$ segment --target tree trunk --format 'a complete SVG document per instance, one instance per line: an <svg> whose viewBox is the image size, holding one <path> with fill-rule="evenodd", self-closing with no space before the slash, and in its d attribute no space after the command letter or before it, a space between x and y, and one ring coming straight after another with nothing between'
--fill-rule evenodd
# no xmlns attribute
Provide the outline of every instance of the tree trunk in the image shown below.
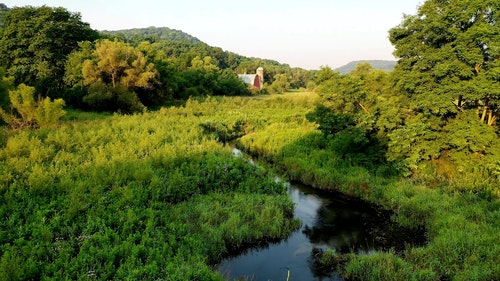
<svg viewBox="0 0 500 281"><path fill-rule="evenodd" d="M489 113L488 120L487 124L490 126L493 126L495 123L497 119L498 118L494 115L493 114L493 110L490 110Z"/></svg>
<svg viewBox="0 0 500 281"><path fill-rule="evenodd" d="M485 105L483 108L483 114L482 112L481 122L484 123L485 121L488 109L488 106Z"/></svg>

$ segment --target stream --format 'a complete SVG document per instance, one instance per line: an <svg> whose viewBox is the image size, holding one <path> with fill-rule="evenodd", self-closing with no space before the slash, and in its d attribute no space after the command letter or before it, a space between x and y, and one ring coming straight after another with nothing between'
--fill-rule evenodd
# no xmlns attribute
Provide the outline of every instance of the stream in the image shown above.
<svg viewBox="0 0 500 281"><path fill-rule="evenodd" d="M303 280L344 280L337 272L323 272L314 265L314 255L320 250L332 249L339 253L355 253L361 255L367 255L381 251L393 250L399 252L408 247L422 245L426 242L425 231L404 228L390 221L390 212L382 210L366 202L340 194L314 189L297 183L287 183L288 187L287 192L295 204L294 216L301 221L301 228L293 233L286 239L279 242L245 250L221 261L216 269L229 280ZM242 156L241 151L233 148L233 155Z"/></svg>

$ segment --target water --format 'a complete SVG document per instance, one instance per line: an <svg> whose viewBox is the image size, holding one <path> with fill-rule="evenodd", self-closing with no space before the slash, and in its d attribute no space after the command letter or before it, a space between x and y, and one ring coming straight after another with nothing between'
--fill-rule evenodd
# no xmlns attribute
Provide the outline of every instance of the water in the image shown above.
<svg viewBox="0 0 500 281"><path fill-rule="evenodd" d="M309 188L299 184L289 184L288 193L295 204L295 217L299 219L302 224L301 228L286 239L280 242L246 250L233 257L229 257L221 262L218 266L218 271L229 279L252 280L343 280L336 272L323 272L314 265L314 255L320 250L332 249L339 253L369 254L390 249L401 251L408 246L420 245L425 243L425 232L406 229L390 222L390 214L377 208L365 202L337 194Z"/></svg>

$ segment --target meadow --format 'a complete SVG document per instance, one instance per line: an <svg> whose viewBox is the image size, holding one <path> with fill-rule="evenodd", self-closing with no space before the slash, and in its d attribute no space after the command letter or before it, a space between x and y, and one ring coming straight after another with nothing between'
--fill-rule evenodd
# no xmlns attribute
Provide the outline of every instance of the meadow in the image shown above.
<svg viewBox="0 0 500 281"><path fill-rule="evenodd" d="M204 102L188 101L185 107L166 108L156 112L125 116L119 115L92 115L74 112L57 128L3 132L0 153L0 254L0 280L107 280L111 279L216 280L223 278L210 267L225 255L249 244L283 238L298 227L298 221L293 220L293 205L286 194L286 187L269 176L267 172L233 156L231 150L220 143L209 133L204 133L202 123L210 122L215 114L214 101Z"/></svg>
<svg viewBox="0 0 500 281"><path fill-rule="evenodd" d="M51 128L0 133L0 251L0 280L106 280L110 279L201 280L222 280L221 276L213 271L212 265L229 253L251 244L284 238L297 228L299 223L293 219L293 205L286 194L286 187L274 181L268 171L272 170L293 181L299 181L317 188L339 191L372 202L395 212L392 219L406 226L427 228L428 245L409 249L402 253L390 252L361 256L326 251L319 260L324 266L341 272L349 280L497 280L500 276L500 202L498 198L457 191L443 184L432 188L422 183L403 178L389 165L366 167L347 161L327 146L328 141L306 116L316 106L316 96L310 92L262 97L231 97L190 99L184 105L131 115L91 115L73 112L56 128ZM269 169L251 165L242 159L233 157L229 144L235 145L270 165Z"/></svg>

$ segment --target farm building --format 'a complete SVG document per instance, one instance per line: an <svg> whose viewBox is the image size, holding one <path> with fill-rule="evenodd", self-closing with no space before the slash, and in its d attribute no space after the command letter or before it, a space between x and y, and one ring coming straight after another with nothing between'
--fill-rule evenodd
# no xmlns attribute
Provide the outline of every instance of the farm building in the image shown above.
<svg viewBox="0 0 500 281"><path fill-rule="evenodd" d="M264 81L264 69L261 67L257 68L257 69L255 74L238 74L238 77L243 80L246 84L254 86L260 90L262 89Z"/></svg>

